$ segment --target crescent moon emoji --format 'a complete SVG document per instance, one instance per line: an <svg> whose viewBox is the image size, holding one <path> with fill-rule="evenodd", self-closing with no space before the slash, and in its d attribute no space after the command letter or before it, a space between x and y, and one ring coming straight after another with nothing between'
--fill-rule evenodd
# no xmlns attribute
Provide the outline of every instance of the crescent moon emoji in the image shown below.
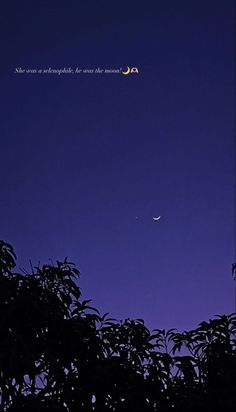
<svg viewBox="0 0 236 412"><path fill-rule="evenodd" d="M160 216L156 217L153 217L154 222L155 221L157 221L162 217Z"/></svg>
<svg viewBox="0 0 236 412"><path fill-rule="evenodd" d="M127 71L123 72L125 71L122 71L122 74L127 75L130 73L130 68L131 67L127 66Z"/></svg>

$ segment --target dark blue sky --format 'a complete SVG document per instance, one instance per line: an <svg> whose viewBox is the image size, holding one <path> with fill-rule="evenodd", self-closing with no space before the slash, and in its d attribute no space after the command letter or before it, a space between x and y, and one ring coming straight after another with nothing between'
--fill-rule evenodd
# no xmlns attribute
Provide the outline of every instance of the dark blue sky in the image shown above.
<svg viewBox="0 0 236 412"><path fill-rule="evenodd" d="M218 313L231 313L234 308L231 264L235 259L235 61L234 36L235 20L234 1L205 0L179 1L170 0L141 2L81 1L56 2L52 1L12 2L4 6L1 23L5 45L2 54L1 80L2 120L1 124L0 237L13 244L19 257L19 265L27 268L29 257L36 263L68 256L82 271L81 282L84 298L92 298L95 306L117 318L142 317L150 327L167 327L188 328ZM139 68L139 74L100 74L62 75L14 74L15 68L61 68L65 67L126 69L127 65ZM153 215L162 215L158 223L152 220Z"/></svg>

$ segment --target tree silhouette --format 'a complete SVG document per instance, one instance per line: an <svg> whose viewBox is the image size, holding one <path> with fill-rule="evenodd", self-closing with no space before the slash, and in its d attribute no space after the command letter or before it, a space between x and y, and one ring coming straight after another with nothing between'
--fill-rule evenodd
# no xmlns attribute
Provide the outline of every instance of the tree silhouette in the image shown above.
<svg viewBox="0 0 236 412"><path fill-rule="evenodd" d="M123 412L167 412L171 411L192 412L203 410L209 412L224 408L228 412L235 410L234 394L236 381L236 314L217 316L215 319L200 323L197 329L180 333L174 329L168 331L156 329L150 333L142 319L117 321L101 315L97 309L90 306L90 300L81 300L81 291L78 285L80 273L73 263L66 261L35 267L29 273L23 274L14 272L16 256L11 245L0 240L0 411L15 412L21 411L50 412L104 412L108 411Z"/></svg>

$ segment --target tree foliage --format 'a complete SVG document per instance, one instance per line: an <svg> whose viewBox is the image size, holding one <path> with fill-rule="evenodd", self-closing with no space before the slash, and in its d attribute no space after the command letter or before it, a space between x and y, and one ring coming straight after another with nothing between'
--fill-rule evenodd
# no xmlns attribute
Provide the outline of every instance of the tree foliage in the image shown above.
<svg viewBox="0 0 236 412"><path fill-rule="evenodd" d="M141 319L119 321L108 318L107 314L101 316L98 310L90 305L90 300L81 300L81 291L78 282L80 274L77 268L66 259L62 262L32 268L31 273L22 274L14 272L16 256L11 245L0 240L0 411L19 412L47 412L104 412L108 411L123 412L167 412L175 410L180 412L211 411L224 409L228 412L233 411L235 406L234 395L236 380L236 313L218 316L214 319L200 323L196 329L180 333L174 329L168 330L155 329L151 333Z"/></svg>

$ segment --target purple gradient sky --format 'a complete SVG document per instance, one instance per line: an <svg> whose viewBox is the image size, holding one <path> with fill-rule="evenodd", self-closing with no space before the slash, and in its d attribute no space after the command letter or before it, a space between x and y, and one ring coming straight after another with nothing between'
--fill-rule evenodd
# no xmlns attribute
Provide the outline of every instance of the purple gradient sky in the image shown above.
<svg viewBox="0 0 236 412"><path fill-rule="evenodd" d="M235 258L235 161L234 92L235 88L234 17L234 1L210 0L173 1L126 2L96 1L78 2L19 1L4 5L1 24L6 46L1 52L3 58L1 96L3 105L1 126L0 237L14 245L20 266L29 267L28 260L47 262L49 258L62 259L67 255L82 271L81 282L84 298L92 298L95 306L117 318L142 317L150 327L175 327L182 329L194 327L202 320L217 314L234 312L231 265ZM14 67L89 67L124 68L128 65L139 67L139 75L119 75L36 76L14 75ZM162 215L160 222L153 222L152 215Z"/></svg>

